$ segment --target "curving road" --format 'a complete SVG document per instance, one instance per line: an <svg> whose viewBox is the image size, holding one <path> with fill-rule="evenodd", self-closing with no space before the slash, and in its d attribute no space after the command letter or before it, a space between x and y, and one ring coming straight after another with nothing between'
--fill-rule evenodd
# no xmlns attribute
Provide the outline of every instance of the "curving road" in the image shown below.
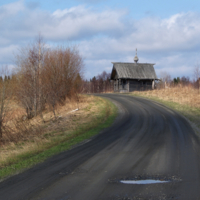
<svg viewBox="0 0 200 200"><path fill-rule="evenodd" d="M66 200L100 200L108 199L112 200L127 199L136 199L140 200L149 199L177 199L184 200L200 199L200 144L198 138L187 121L177 113L166 107L154 102L140 98L123 95L113 94L100 95L111 100L119 107L119 114L114 124L89 141L69 151L64 152L44 162L21 174L12 177L0 183L0 199L5 200L39 199L47 200L51 199ZM157 184L139 185L123 184L119 180L134 180L146 179L167 180L171 182Z"/></svg>

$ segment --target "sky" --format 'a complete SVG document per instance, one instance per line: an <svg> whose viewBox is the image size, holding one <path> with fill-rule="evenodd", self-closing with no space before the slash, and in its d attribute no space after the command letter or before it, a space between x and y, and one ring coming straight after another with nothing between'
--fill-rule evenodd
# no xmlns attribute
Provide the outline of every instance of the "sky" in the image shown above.
<svg viewBox="0 0 200 200"><path fill-rule="evenodd" d="M34 41L34 40L40 33L47 44L55 46L59 45L70 46L77 45L80 53L84 60L84 75L85 79L89 79L105 71L110 73L112 69L112 62L133 62L136 47L138 50L139 63L155 63L155 69L158 77L165 72L169 73L172 78L177 77L188 76L193 80L194 72L194 67L200 65L200 0L96 0L20 0L16 1L12 0L0 0L0 67L7 65L10 69L15 67L16 63L16 57L19 53L20 49Z"/></svg>

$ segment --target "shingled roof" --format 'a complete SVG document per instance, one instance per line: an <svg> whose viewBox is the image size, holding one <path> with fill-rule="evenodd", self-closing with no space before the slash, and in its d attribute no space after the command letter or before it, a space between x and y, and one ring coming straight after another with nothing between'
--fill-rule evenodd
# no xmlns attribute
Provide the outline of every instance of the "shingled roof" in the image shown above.
<svg viewBox="0 0 200 200"><path fill-rule="evenodd" d="M126 79L151 79L158 80L158 79L155 72L154 67L155 64L143 63L129 63L113 62L113 67L111 75L111 78L112 80L116 78L116 77L119 79L125 78Z"/></svg>

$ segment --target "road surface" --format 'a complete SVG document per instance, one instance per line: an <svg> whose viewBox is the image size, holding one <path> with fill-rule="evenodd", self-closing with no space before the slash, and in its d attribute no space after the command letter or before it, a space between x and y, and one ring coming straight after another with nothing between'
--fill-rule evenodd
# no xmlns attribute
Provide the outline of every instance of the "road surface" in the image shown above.
<svg viewBox="0 0 200 200"><path fill-rule="evenodd" d="M107 200L138 199L142 200L147 199L177 199L184 200L200 199L200 144L198 138L187 121L177 113L166 107L154 102L140 98L123 95L113 94L103 94L99 96L111 99L119 108L119 114L114 124L89 141L68 151L64 152L49 159L43 163L39 164L23 173L14 176L0 183L0 199L5 200L23 200L47 200L51 199L62 200ZM142 180L149 179L171 181L164 183L140 185L126 184L119 182L122 180Z"/></svg>

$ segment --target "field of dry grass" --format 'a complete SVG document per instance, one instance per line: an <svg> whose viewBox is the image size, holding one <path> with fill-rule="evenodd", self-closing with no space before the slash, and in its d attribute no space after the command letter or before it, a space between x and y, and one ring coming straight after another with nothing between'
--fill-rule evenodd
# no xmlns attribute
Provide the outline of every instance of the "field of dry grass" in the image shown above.
<svg viewBox="0 0 200 200"><path fill-rule="evenodd" d="M149 97L156 97L163 100L174 102L196 108L200 108L200 94L197 89L195 89L191 87L175 87L173 88L162 89L158 90L148 91L134 92L134 94L143 95Z"/></svg>
<svg viewBox="0 0 200 200"><path fill-rule="evenodd" d="M67 140L74 137L73 135L78 129L80 133L82 129L86 131L91 129L97 126L103 122L102 117L106 120L109 115L114 113L107 113L109 108L107 101L101 98L92 96L86 96L82 95L78 106L76 101L66 101L65 106L59 106L56 111L56 119L53 114L48 108L43 114L45 124L40 116L38 116L30 120L22 120L19 122L21 125L21 133L17 133L18 137L14 140L5 139L6 142L0 146L0 170L17 162L16 158L21 157L28 154L38 154ZM23 109L18 105L12 101L10 112L14 113L15 118L21 119L25 113ZM13 116L7 119L8 123L13 123ZM74 110L79 107L79 109L75 111ZM23 131L23 126L25 128Z"/></svg>

